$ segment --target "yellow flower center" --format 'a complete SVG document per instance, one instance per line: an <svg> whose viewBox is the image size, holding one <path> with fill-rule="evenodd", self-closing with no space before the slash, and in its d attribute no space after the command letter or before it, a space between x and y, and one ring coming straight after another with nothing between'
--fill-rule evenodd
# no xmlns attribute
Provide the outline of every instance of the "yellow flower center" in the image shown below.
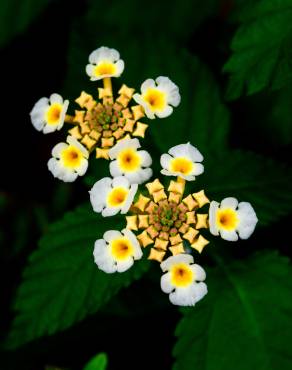
<svg viewBox="0 0 292 370"><path fill-rule="evenodd" d="M128 190L122 187L116 187L118 188L114 188L108 195L107 200L107 204L111 207L115 207L122 206L126 199L128 195Z"/></svg>
<svg viewBox="0 0 292 370"><path fill-rule="evenodd" d="M190 285L194 280L194 273L189 266L183 263L180 263L173 266L172 267L170 271L171 277L171 283L176 287L186 287Z"/></svg>
<svg viewBox="0 0 292 370"><path fill-rule="evenodd" d="M141 162L141 158L137 151L131 148L127 148L127 149L122 150L119 154L117 158L119 167L124 171L127 172L132 172L136 171L140 168Z"/></svg>
<svg viewBox="0 0 292 370"><path fill-rule="evenodd" d="M95 67L94 72L95 76L98 77L104 75L112 75L116 73L116 67L114 63L108 62L101 62Z"/></svg>
<svg viewBox="0 0 292 370"><path fill-rule="evenodd" d="M216 216L216 222L217 228L223 229L229 231L235 230L237 226L239 221L238 218L236 211L230 208L225 208L227 209L218 210Z"/></svg>
<svg viewBox="0 0 292 370"><path fill-rule="evenodd" d="M151 110L154 111L159 111L164 109L166 105L166 94L163 92L157 89L151 88L149 88L143 97L145 101L149 104Z"/></svg>
<svg viewBox="0 0 292 370"><path fill-rule="evenodd" d="M82 152L78 148L71 145L70 144L67 148L62 151L60 156L64 166L72 169L77 168L80 166L82 158L83 158Z"/></svg>
<svg viewBox="0 0 292 370"><path fill-rule="evenodd" d="M116 239L111 242L111 252L113 256L116 260L124 260L128 258L133 255L133 247L130 241L126 238L118 238L120 239Z"/></svg>
<svg viewBox="0 0 292 370"><path fill-rule="evenodd" d="M62 105L58 103L53 103L48 109L46 113L46 120L49 125L54 125L59 124L61 114L63 106Z"/></svg>
<svg viewBox="0 0 292 370"><path fill-rule="evenodd" d="M192 172L194 165L194 164L190 159L182 157L178 157L173 159L170 161L170 171L180 173L184 175L188 175Z"/></svg>

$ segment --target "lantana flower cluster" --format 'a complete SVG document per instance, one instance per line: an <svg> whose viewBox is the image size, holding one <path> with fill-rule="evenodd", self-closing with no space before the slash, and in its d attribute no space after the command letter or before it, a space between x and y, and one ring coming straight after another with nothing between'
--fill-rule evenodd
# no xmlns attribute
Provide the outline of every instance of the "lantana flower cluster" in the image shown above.
<svg viewBox="0 0 292 370"><path fill-rule="evenodd" d="M66 142L59 143L52 149L52 157L48 162L48 168L55 177L66 182L71 182L86 173L89 155L94 151L95 157L110 160L109 167L110 177L102 178L96 182L90 191L90 201L94 211L105 217L110 217L120 213L126 216L123 230L108 230L94 245L94 260L99 269L107 273L121 273L127 270L146 253L147 258L158 262L163 273L160 282L162 291L168 294L171 303L182 306L193 306L207 294L206 274L203 268L194 261L193 253L199 255L209 243L207 236L208 232L229 241L249 238L255 228L258 219L252 205L247 202L240 202L231 196L219 202L209 200L204 190L188 186L194 190L186 193L186 181L193 182L204 172L203 155L190 143L183 143L170 148L168 152L161 155L161 178L152 179L152 159L149 153L141 148L139 138L144 138L148 125L140 121L146 118L164 118L170 115L180 102L179 88L167 77L159 76L156 80L148 79L142 83L140 93L135 93L134 89L123 84L114 98L112 87L111 78L120 76L124 69L124 63L117 50L105 47L101 47L90 54L86 72L91 81L103 80L103 87L98 87L98 99L83 91L75 101L79 106L72 115L67 114L69 102L56 93L47 98L41 98L35 105L30 114L34 127L45 134L60 130L66 122L70 126Z"/></svg>
<svg viewBox="0 0 292 370"><path fill-rule="evenodd" d="M96 158L116 159L117 151L109 153L111 149L123 139L144 138L148 124L141 121L145 118L153 119L157 117L162 118L169 116L173 111L173 107L179 106L180 100L179 88L167 77L161 76L155 79L148 79L141 84L141 93L135 93L135 89L123 84L115 97L113 93L111 78L120 77L124 69L124 63L117 50L106 47L100 47L92 52L89 56L89 62L85 69L91 81L103 80L103 87L98 87L98 99L83 91L75 101L79 107L75 109L72 115L67 114L69 106L69 101L64 99L58 94L54 93L49 98L45 97L38 100L30 113L32 124L37 130L47 134L62 129L65 122L69 125L66 141L58 144L52 149L52 157L48 162L48 168L54 177L66 182L75 181L78 176L83 176L87 171L89 155L94 152ZM111 164L114 173L118 172L116 164Z"/></svg>
<svg viewBox="0 0 292 370"><path fill-rule="evenodd" d="M200 254L209 243L205 235L208 231L229 241L235 241L239 238L246 239L252 234L258 221L255 212L250 203L237 201L234 197L225 198L219 203L215 201L210 202L203 189L185 194L186 181L195 181L196 177L204 172L202 154L190 143L174 146L165 154L161 156L160 161L162 168L160 173L164 176L163 180L157 178L147 183L140 189L133 176L127 179L127 175L110 178L105 178L96 182L90 192L90 198L94 211L99 212L105 217L120 213L125 214L125 227L122 231L112 230L106 232L103 237L95 242L94 253L94 261L100 269L107 273L122 272L129 268L146 253L149 259L159 262L161 269L164 273L161 277L161 290L168 294L171 302L176 305L185 306L192 306L207 294L207 286L205 282L206 274L203 268L194 262L192 252ZM127 142L120 142L117 146L122 144L126 146ZM175 177L168 181L166 176Z"/></svg>

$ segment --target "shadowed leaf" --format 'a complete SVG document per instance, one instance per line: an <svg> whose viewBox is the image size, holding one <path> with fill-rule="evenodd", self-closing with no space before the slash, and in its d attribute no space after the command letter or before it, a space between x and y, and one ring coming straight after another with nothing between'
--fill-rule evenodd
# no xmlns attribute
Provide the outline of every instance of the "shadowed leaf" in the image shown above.
<svg viewBox="0 0 292 370"><path fill-rule="evenodd" d="M287 259L283 258L272 252L259 254L244 262L235 262L229 265L221 262L219 268L207 270L208 294L196 307L184 310L184 315L176 330L177 342L174 349L176 360L173 370L205 370L209 369L224 370L243 370L250 369L267 370L290 369L292 361L290 347L292 339L292 325L291 321L292 307L291 285L292 277L292 269Z"/></svg>
<svg viewBox="0 0 292 370"><path fill-rule="evenodd" d="M148 268L148 264L144 260L136 262L130 270L121 274L107 274L99 270L94 262L92 253L95 239L102 238L104 231L112 229L120 229L125 226L124 218L118 216L113 219L106 219L94 213L86 206L82 206L74 211L66 214L62 220L51 225L47 234L40 240L39 247L30 257L28 265L23 273L23 281L18 290L15 302L15 308L17 312L7 343L8 347L15 347L46 334L52 334L58 331L66 329L86 316L95 312L123 287L127 286L134 280L139 278Z"/></svg>

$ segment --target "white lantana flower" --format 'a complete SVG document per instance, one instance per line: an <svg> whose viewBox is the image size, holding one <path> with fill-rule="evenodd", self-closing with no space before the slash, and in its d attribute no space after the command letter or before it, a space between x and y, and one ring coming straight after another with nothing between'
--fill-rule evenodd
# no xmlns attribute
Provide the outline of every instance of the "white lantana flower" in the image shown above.
<svg viewBox="0 0 292 370"><path fill-rule="evenodd" d="M113 179L109 178L104 178L96 182L90 191L90 200L94 211L99 213L101 212L104 217L116 215L120 210L122 214L127 213L132 203L138 187L138 184L132 184L131 186L129 181L126 177L122 176L118 176Z"/></svg>
<svg viewBox="0 0 292 370"><path fill-rule="evenodd" d="M140 148L140 144L138 139L128 139L128 138L120 141L113 147L109 151L109 156L111 160L110 167L110 172L113 177L124 175L130 182L132 184L140 184L148 180L152 175L152 169L148 167L153 163L151 157L148 152L144 150L139 151L136 149Z"/></svg>
<svg viewBox="0 0 292 370"><path fill-rule="evenodd" d="M45 134L53 132L62 128L64 123L66 113L68 108L69 102L68 100L63 101L63 98L58 94L54 93L48 98L44 97L38 100L30 113L31 120L34 127L39 131L43 131Z"/></svg>
<svg viewBox="0 0 292 370"><path fill-rule="evenodd" d="M160 159L161 166L164 168L161 171L161 173L167 176L178 176L186 180L191 181L195 180L195 176L201 175L204 171L204 166L199 162L203 161L203 157L201 153L193 146L189 143L185 144L181 144L173 147L167 152L170 154L163 154Z"/></svg>
<svg viewBox="0 0 292 370"><path fill-rule="evenodd" d="M96 240L93 254L95 262L99 268L101 270L107 273L119 272L123 272L129 269L133 264L134 260L138 260L142 258L142 253L139 242L133 232L129 230L125 229L121 231L123 232L112 230L108 231L103 235L103 239Z"/></svg>
<svg viewBox="0 0 292 370"><path fill-rule="evenodd" d="M65 182L73 182L78 176L83 176L87 170L89 153L88 152L83 145L81 145L73 136L67 136L67 143L60 143L55 146L52 151L52 158L48 162L48 168L53 175L57 178Z"/></svg>
<svg viewBox="0 0 292 370"><path fill-rule="evenodd" d="M161 278L161 287L162 291L169 294L170 302L175 305L184 306L193 306L207 294L207 288L206 284L202 282L206 279L206 274L204 270L201 266L194 264L194 260L192 256L188 254L178 254L170 257L161 263L161 268L164 272L167 271Z"/></svg>
<svg viewBox="0 0 292 370"><path fill-rule="evenodd" d="M215 201L211 202L209 210L209 218L210 232L214 235L219 235L224 239L230 241L238 241L238 235L242 239L248 239L253 232L258 221L256 214L250 203L246 202L242 202L238 203L237 198L229 197L221 201L221 204Z"/></svg>
<svg viewBox="0 0 292 370"><path fill-rule="evenodd" d="M120 55L117 50L106 47L100 47L92 52L89 57L89 63L86 67L86 72L90 78L90 80L94 81L109 77L119 77L122 73L124 69L124 61L120 59Z"/></svg>
<svg viewBox="0 0 292 370"><path fill-rule="evenodd" d="M173 107L177 107L179 105L181 98L179 92L179 88L167 77L161 76L156 79L156 84L153 79L148 79L143 82L141 86L141 94L134 94L133 99L139 104L143 107L146 114L148 118L153 119L155 118L155 115L160 118L166 117L172 114L173 110Z"/></svg>

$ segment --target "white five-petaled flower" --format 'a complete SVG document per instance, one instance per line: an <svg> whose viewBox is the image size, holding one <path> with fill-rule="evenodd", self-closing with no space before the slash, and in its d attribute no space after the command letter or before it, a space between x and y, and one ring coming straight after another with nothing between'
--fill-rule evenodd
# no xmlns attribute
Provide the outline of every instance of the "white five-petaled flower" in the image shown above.
<svg viewBox="0 0 292 370"><path fill-rule="evenodd" d="M221 204L215 201L211 202L209 210L209 218L210 232L214 235L219 235L224 239L230 241L238 241L238 236L242 239L248 239L254 230L258 220L255 211L249 202L242 202L238 203L237 198L229 197L221 201Z"/></svg>
<svg viewBox="0 0 292 370"><path fill-rule="evenodd" d="M153 119L155 118L155 115L160 118L166 117L172 114L173 108L178 106L180 102L179 88L167 77L160 76L156 80L156 84L153 79L148 79L143 82L141 86L141 94L134 94L133 99L139 104L143 107L146 114L148 118Z"/></svg>
<svg viewBox="0 0 292 370"><path fill-rule="evenodd" d="M142 252L138 240L131 230L124 229L122 232L113 230L108 231L103 235L103 239L96 240L93 254L95 262L99 268L101 270L107 273L119 272L123 272L129 269L133 264L135 260L139 260L142 256Z"/></svg>
<svg viewBox="0 0 292 370"><path fill-rule="evenodd" d="M132 184L140 184L148 180L152 175L152 169L148 167L153 163L151 157L148 152L144 150L139 151L136 149L140 148L140 144L138 139L128 139L128 138L120 141L113 147L109 151L109 156L111 160L110 167L110 172L113 177L124 175L130 182Z"/></svg>
<svg viewBox="0 0 292 370"><path fill-rule="evenodd" d="M66 182L73 182L79 176L83 176L87 170L88 164L88 158L89 154L85 147L78 142L74 137L68 135L67 139L67 143L59 143L53 148L52 153L52 158L48 162L48 167L54 176L55 177Z"/></svg>
<svg viewBox="0 0 292 370"><path fill-rule="evenodd" d="M138 187L137 183L131 185L127 178L123 176L119 176L112 179L107 177L100 180L96 182L90 191L90 200L94 211L99 213L101 212L104 217L116 215L120 210L123 215L128 211L132 203Z"/></svg>
<svg viewBox="0 0 292 370"><path fill-rule="evenodd" d="M186 180L191 181L195 180L195 176L201 175L204 171L204 166L199 162L203 161L203 157L201 153L193 146L189 143L185 144L181 144L173 147L167 152L170 154L163 154L160 159L161 166L164 168L161 171L161 173L167 176L177 176L181 177Z"/></svg>
<svg viewBox="0 0 292 370"><path fill-rule="evenodd" d="M169 299L174 305L187 306L193 306L207 294L207 287L204 281L206 277L206 273L202 267L194 263L194 260L192 256L188 254L179 254L168 258L164 261L160 265L163 272L167 271L161 278L161 285L162 291L169 294Z"/></svg>
<svg viewBox="0 0 292 370"><path fill-rule="evenodd" d="M106 47L100 47L92 52L89 57L89 63L86 67L86 72L92 81L99 80L108 77L119 77L122 73L124 69L124 61L120 59L120 55L117 50Z"/></svg>
<svg viewBox="0 0 292 370"><path fill-rule="evenodd" d="M48 98L44 97L38 100L30 113L31 120L34 127L39 131L43 131L45 134L53 132L62 128L64 123L66 113L68 108L69 102L68 100L63 101L63 98L58 94L54 93Z"/></svg>

